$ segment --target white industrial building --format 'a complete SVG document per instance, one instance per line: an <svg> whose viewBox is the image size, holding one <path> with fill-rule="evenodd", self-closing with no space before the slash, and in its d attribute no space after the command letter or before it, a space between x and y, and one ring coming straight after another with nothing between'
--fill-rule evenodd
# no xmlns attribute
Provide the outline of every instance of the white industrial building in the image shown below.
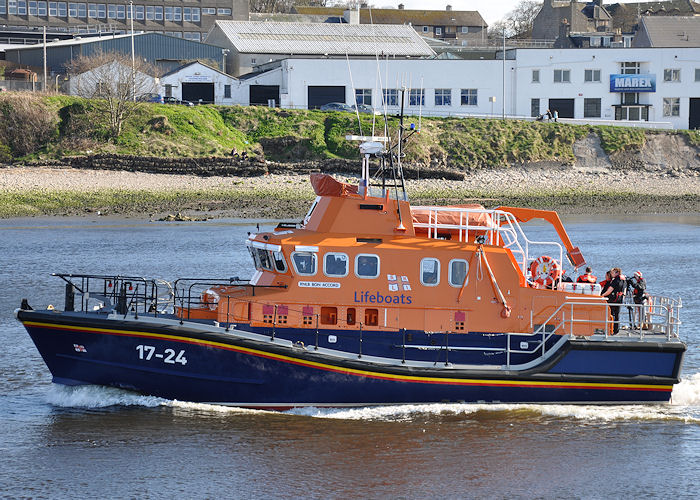
<svg viewBox="0 0 700 500"><path fill-rule="evenodd" d="M411 89L406 98L407 112L437 115L501 116L531 118L550 110L556 110L560 118L593 123L623 123L627 125L667 128L700 128L700 48L592 48L588 49L512 49L506 51L506 60L364 59L286 59L258 67L259 72L242 77L239 104L264 104L268 102L291 108L315 108L326 102L364 103L381 109L384 95L390 112L397 112L399 105L397 89L405 86ZM266 99L250 99L263 93Z"/></svg>
<svg viewBox="0 0 700 500"><path fill-rule="evenodd" d="M198 104L211 103L221 105L229 105L240 102L242 98L237 95L240 85L237 79L217 69L197 61L193 61L165 74L160 79L161 95L165 98L174 98L178 100L188 101Z"/></svg>

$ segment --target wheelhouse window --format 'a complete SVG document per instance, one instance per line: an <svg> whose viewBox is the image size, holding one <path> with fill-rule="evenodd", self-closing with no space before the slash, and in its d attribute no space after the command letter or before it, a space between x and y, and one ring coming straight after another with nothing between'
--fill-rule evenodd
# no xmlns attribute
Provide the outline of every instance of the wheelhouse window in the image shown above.
<svg viewBox="0 0 700 500"><path fill-rule="evenodd" d="M358 254L355 259L355 272L358 277L367 279L378 278L380 271L380 265L379 256L372 254Z"/></svg>
<svg viewBox="0 0 700 500"><path fill-rule="evenodd" d="M317 258L316 253L310 252L292 252L292 260L296 273L300 275L310 276L316 274L317 262Z"/></svg>
<svg viewBox="0 0 700 500"><path fill-rule="evenodd" d="M461 259L454 259L450 261L449 268L449 282L451 286L456 287L461 287L464 283L468 273L468 261Z"/></svg>
<svg viewBox="0 0 700 500"><path fill-rule="evenodd" d="M422 284L426 286L436 286L439 284L440 264L439 260L435 258L425 258L421 260L420 269L420 279Z"/></svg>
<svg viewBox="0 0 700 500"><path fill-rule="evenodd" d="M349 259L347 255L343 253L326 253L324 257L324 275L331 277L344 277L348 275Z"/></svg>

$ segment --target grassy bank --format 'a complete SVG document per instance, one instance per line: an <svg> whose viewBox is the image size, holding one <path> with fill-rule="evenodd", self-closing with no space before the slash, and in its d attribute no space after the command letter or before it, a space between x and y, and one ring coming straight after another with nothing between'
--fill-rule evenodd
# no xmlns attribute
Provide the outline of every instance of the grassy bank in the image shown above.
<svg viewBox="0 0 700 500"><path fill-rule="evenodd" d="M65 156L104 153L168 157L227 156L234 149L275 161L292 162L333 158L357 158L356 144L345 141L346 134L361 134L383 133L383 120L380 116L373 125L371 116L363 115L359 124L356 116L349 113L272 109L264 107L218 106L209 105L190 107L142 103L125 123L120 137L111 137L99 100L88 100L65 96L41 96L17 93L4 93L0 98L0 161L43 161L59 159ZM528 121L466 118L423 118L420 133L412 135L405 150L407 162L423 164L426 169L436 165L460 170L506 166L513 163L552 161L570 163L574 161L573 146L576 140L591 134L597 135L603 148L608 154L641 148L650 134L683 134L691 144L700 144L700 131L649 131L620 127L577 125Z"/></svg>

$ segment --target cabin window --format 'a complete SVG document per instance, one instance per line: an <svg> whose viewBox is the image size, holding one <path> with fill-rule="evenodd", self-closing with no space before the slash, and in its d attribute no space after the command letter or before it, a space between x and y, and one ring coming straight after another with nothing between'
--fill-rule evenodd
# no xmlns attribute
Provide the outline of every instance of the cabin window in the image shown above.
<svg viewBox="0 0 700 500"><path fill-rule="evenodd" d="M321 307L321 324L328 325L337 325L337 307Z"/></svg>
<svg viewBox="0 0 700 500"><path fill-rule="evenodd" d="M363 278L378 278L380 271L380 264L378 255L368 254L358 254L355 259L355 272L358 277Z"/></svg>
<svg viewBox="0 0 700 500"><path fill-rule="evenodd" d="M468 261L461 259L454 259L450 261L449 270L449 282L451 286L456 287L461 287L464 283L467 276L468 270Z"/></svg>
<svg viewBox="0 0 700 500"><path fill-rule="evenodd" d="M435 286L439 284L440 263L438 259L432 258L425 258L421 260L420 268L421 284L428 286Z"/></svg>
<svg viewBox="0 0 700 500"><path fill-rule="evenodd" d="M256 269L261 269L271 271L277 271L281 273L286 272L287 268L286 262L282 252L268 250L250 246L249 250L253 258Z"/></svg>
<svg viewBox="0 0 700 500"><path fill-rule="evenodd" d="M283 254L280 250L279 252L275 251L276 252L271 252L273 261L275 266L275 268L278 272L282 273L286 272L287 268L286 262Z"/></svg>
<svg viewBox="0 0 700 500"><path fill-rule="evenodd" d="M311 252L292 252L292 258L293 264L297 274L309 276L316 274L316 270L317 258L315 253Z"/></svg>
<svg viewBox="0 0 700 500"><path fill-rule="evenodd" d="M347 310L346 317L346 321L347 325L355 325L356 321L356 309L354 308L348 308Z"/></svg>
<svg viewBox="0 0 700 500"><path fill-rule="evenodd" d="M343 253L326 253L324 259L324 275L332 277L344 277L348 275L348 262L349 260L347 255Z"/></svg>
<svg viewBox="0 0 700 500"><path fill-rule="evenodd" d="M370 326L377 326L378 324L378 309L366 309L365 312L365 325Z"/></svg>

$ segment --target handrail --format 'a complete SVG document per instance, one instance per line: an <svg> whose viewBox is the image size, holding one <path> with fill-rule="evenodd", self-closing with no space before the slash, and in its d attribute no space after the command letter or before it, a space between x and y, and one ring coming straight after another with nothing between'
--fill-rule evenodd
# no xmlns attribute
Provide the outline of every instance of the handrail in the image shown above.
<svg viewBox="0 0 700 500"><path fill-rule="evenodd" d="M564 249L562 243L554 241L535 241L528 238L520 223L520 219L508 210L460 207L422 206L416 206L412 209L428 211L428 222L413 222L414 228L427 229L429 238L437 239L440 230L454 230L458 232L459 241L469 241L470 231L486 234L488 244L500 246L509 249L514 256L518 265L524 276L527 276L529 262L538 256L529 254L532 246L553 246L558 254L558 262L563 265ZM451 213L459 215L459 224L438 222L440 213ZM492 220L485 225L469 224L469 217L471 215L488 215ZM565 243L570 247L570 242L567 235Z"/></svg>

